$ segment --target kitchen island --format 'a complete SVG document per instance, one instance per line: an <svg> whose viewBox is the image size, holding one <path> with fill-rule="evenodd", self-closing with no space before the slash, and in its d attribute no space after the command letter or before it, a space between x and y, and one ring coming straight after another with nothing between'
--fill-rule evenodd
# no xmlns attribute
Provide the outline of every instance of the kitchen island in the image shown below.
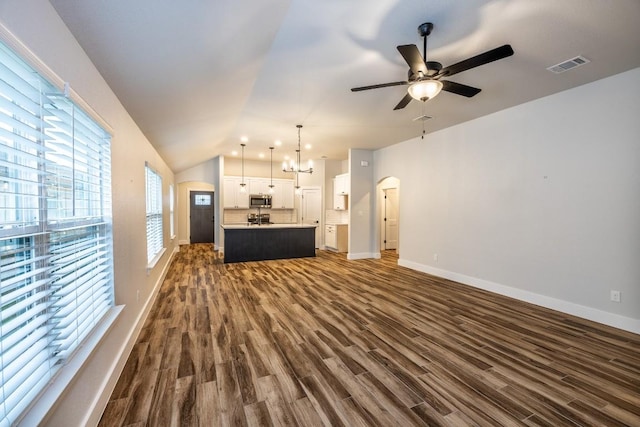
<svg viewBox="0 0 640 427"><path fill-rule="evenodd" d="M278 224L258 225L254 224L244 225L223 225L224 235L224 262L227 263L307 257L315 257L315 231L316 225L308 224Z"/></svg>

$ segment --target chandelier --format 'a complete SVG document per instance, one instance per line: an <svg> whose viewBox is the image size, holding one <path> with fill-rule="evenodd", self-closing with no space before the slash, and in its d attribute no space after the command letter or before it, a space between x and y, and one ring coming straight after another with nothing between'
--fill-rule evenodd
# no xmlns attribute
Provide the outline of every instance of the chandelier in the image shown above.
<svg viewBox="0 0 640 427"><path fill-rule="evenodd" d="M296 151L296 159L291 159L289 163L285 161L283 162L282 169L283 172L289 172L297 174L302 173L313 173L313 163L310 159L307 164L307 169L301 169L301 160L300 156L301 150L301 144L300 131L303 126L299 124L295 126L298 128L298 147Z"/></svg>

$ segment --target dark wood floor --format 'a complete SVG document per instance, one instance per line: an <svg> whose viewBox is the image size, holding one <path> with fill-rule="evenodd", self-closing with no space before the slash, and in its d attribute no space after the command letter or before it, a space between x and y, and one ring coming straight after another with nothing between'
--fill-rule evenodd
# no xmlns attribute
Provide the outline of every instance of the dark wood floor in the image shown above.
<svg viewBox="0 0 640 427"><path fill-rule="evenodd" d="M320 251L317 257L292 260L223 264L210 245L181 246L103 416L100 426L146 426L195 425L205 426L274 425L390 426L439 425L640 426L640 336L506 298L397 266L394 255L384 255L382 260L347 261L344 255Z"/></svg>

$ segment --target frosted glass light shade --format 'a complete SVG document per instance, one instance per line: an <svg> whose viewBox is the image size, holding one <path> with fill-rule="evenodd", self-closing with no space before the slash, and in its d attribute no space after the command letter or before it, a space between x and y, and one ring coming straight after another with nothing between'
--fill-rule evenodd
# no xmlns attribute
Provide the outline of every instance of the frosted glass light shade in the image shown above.
<svg viewBox="0 0 640 427"><path fill-rule="evenodd" d="M408 88L408 92L411 96L413 98L424 102L437 96L442 89L443 85L440 81L436 80L423 80L412 84Z"/></svg>

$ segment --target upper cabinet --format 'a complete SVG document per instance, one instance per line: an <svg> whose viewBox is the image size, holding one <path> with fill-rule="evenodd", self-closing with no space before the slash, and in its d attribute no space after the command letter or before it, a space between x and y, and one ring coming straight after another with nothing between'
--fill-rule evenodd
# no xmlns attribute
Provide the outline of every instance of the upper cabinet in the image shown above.
<svg viewBox="0 0 640 427"><path fill-rule="evenodd" d="M269 190L270 180L267 178L255 178L247 178L249 190L249 194L269 194Z"/></svg>
<svg viewBox="0 0 640 427"><path fill-rule="evenodd" d="M272 209L294 209L294 181L292 180L279 179L273 181L274 187L274 192L272 198Z"/></svg>
<svg viewBox="0 0 640 427"><path fill-rule="evenodd" d="M347 197L346 195L334 194L333 197L333 209L336 210L347 210Z"/></svg>
<svg viewBox="0 0 640 427"><path fill-rule="evenodd" d="M223 202L223 208L249 209L249 191L241 192L241 186L242 178L238 177L224 177L223 184L224 191ZM244 183L248 185L246 179Z"/></svg>
<svg viewBox="0 0 640 427"><path fill-rule="evenodd" d="M346 173L347 174L336 175L334 182L334 195L340 195L344 196L349 194L350 184L350 174Z"/></svg>
<svg viewBox="0 0 640 427"><path fill-rule="evenodd" d="M240 184L243 178L232 176L225 176L223 183L224 188L223 205L225 209L249 209L249 195L254 194L272 194L272 209L294 209L294 181L287 179L273 179L274 188L272 193L270 190L271 178L249 177L245 177L246 189L245 193L240 193Z"/></svg>

